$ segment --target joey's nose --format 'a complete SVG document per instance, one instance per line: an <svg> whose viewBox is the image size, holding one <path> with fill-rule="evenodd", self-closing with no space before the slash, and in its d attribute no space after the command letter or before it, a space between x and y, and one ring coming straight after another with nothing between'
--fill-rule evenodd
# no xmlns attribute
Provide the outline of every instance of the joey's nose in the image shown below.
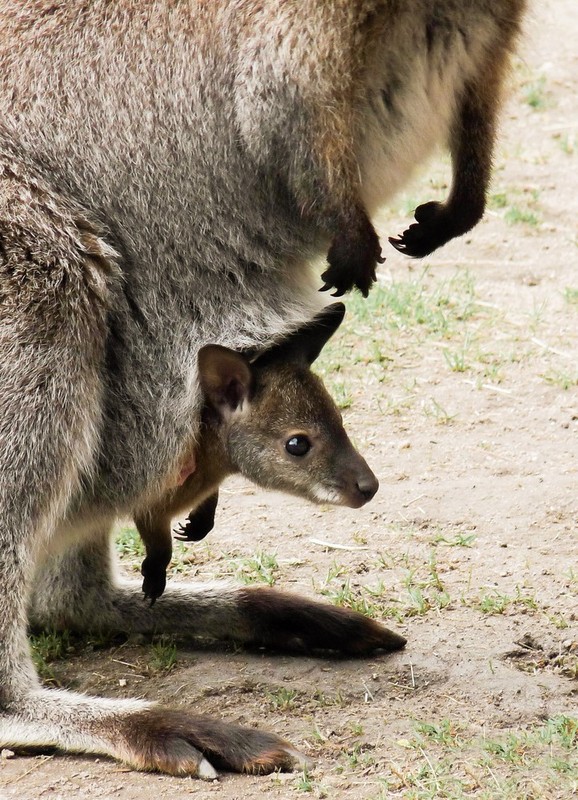
<svg viewBox="0 0 578 800"><path fill-rule="evenodd" d="M356 488L360 495L362 496L364 503L370 501L376 493L379 487L379 482L372 472L357 479Z"/></svg>

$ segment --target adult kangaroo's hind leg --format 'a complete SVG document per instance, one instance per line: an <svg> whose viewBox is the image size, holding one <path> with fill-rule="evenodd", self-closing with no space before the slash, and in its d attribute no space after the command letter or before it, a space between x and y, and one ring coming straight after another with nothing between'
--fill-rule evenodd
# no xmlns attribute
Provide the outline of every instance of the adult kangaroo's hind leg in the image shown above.
<svg viewBox="0 0 578 800"><path fill-rule="evenodd" d="M376 650L397 650L404 646L405 639L362 615L349 610L268 589L255 589L215 583L207 585L171 584L153 606L144 601L138 581L114 582L112 566L113 553L107 530L103 530L89 541L80 543L49 562L35 582L32 619L34 623L70 629L114 632L169 633L263 644L286 650L325 649L352 655L368 654ZM307 761L290 744L274 734L176 710L144 705L131 708L116 700L108 715L104 711L99 731L107 737L105 741L93 739L88 750L111 754L141 768L210 778L215 776L213 766L250 773L261 773L303 765ZM86 706L86 714L96 713L102 701L92 700Z"/></svg>
<svg viewBox="0 0 578 800"><path fill-rule="evenodd" d="M143 701L106 700L41 687L31 659L27 638L27 610L43 594L42 602L49 605L59 586L76 585L75 576L93 576L103 565L94 554L84 550L84 570L72 559L56 581L47 567L45 582L37 574L39 555L46 555L50 538L82 480L89 478L100 425L102 373L105 362L108 270L105 247L82 221L77 224L56 197L14 174L12 165L0 173L0 506L3 515L0 530L0 747L43 746L110 755L141 768L213 778L216 772L194 743L200 741L208 752L217 749L224 730L219 720L209 729L204 721L176 712L161 712ZM242 768L247 750L260 753L261 763L268 764L267 755L273 753L271 769L293 763L289 748L283 751L278 737L251 731L241 735L236 727L226 738L240 743L233 752Z"/></svg>
<svg viewBox="0 0 578 800"><path fill-rule="evenodd" d="M85 739L84 750L113 756L141 769L212 779L216 777L215 767L256 774L289 769L307 762L290 744L274 733L243 727L217 719L135 701L107 701L94 698L82 698L52 691L50 695L61 704L62 714L82 714ZM171 588L152 606L146 602L136 581L117 585L113 578L112 561L114 554L106 526L89 540L77 544L47 562L35 582L31 617L34 625L81 631L99 631L159 633L163 631L219 637L242 627L236 616L236 590L183 587L178 591Z"/></svg>
<svg viewBox="0 0 578 800"><path fill-rule="evenodd" d="M12 159L9 164L0 162L0 507L2 518L0 529L0 745L47 744L81 749L91 734L75 698L67 705L65 696L41 688L31 659L27 638L27 611L37 561L82 478L90 474L100 420L101 392L109 282L112 266L107 260L107 249L85 222L76 221L55 195L20 174Z"/></svg>
<svg viewBox="0 0 578 800"><path fill-rule="evenodd" d="M44 746L113 756L138 768L213 779L217 774L204 753L217 764L251 772L288 768L301 759L290 746L275 735L156 707L142 701L95 698L41 687L32 662L27 641L27 611L33 623L51 622L56 626L98 627L100 619L116 623L110 568L107 531L69 548L62 556L50 555L50 538L65 517L68 503L83 481L89 481L94 455L97 451L106 353L109 298L107 287L113 267L105 261L106 246L80 220L77 224L56 196L18 177L0 165L0 507L3 515L0 530L0 747ZM138 585L134 585L132 609L145 606Z"/></svg>
<svg viewBox="0 0 578 800"><path fill-rule="evenodd" d="M405 638L360 613L273 589L241 587L228 583L195 584L172 582L153 606L145 602L138 581L113 579L113 551L106 529L88 542L80 543L48 563L35 583L32 620L36 624L86 631L141 633L168 633L270 646L291 651L296 649L329 650L352 655L368 654L377 650L394 651L404 647Z"/></svg>

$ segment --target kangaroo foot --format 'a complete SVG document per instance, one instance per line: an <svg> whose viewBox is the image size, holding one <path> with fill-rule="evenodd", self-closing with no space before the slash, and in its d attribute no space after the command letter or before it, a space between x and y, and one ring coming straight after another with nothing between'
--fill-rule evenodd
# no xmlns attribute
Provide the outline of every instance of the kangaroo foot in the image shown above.
<svg viewBox="0 0 578 800"><path fill-rule="evenodd" d="M394 651L405 647L406 639L375 621L355 611L309 600L298 596L263 588L240 590L238 604L246 627L245 640L282 649L334 650L350 655L363 655L377 650Z"/></svg>
<svg viewBox="0 0 578 800"><path fill-rule="evenodd" d="M307 765L308 760L287 742L275 734L232 724L211 717L195 716L179 711L154 707L130 714L122 720L120 733L124 742L124 747L120 757L131 766L144 771L157 771L176 776L188 775L211 781L217 777L216 769L253 774L266 774L277 770L286 771Z"/></svg>

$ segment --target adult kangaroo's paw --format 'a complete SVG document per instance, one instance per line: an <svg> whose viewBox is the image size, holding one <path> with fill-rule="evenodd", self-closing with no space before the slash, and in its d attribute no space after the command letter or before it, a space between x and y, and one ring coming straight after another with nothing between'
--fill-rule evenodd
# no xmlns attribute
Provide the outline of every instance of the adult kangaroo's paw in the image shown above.
<svg viewBox="0 0 578 800"><path fill-rule="evenodd" d="M308 765L308 760L287 742L275 734L224 722L212 717L194 716L184 712L157 707L153 707L133 713L122 720L120 731L124 746L120 756L126 763L140 770L161 772L176 776L193 776L210 781L217 777L216 769L254 774L265 774L278 770L285 771Z"/></svg>
<svg viewBox="0 0 578 800"><path fill-rule="evenodd" d="M390 244L403 254L417 258L425 257L450 240L467 232L481 219L484 210L483 205L477 204L473 206L465 203L460 206L432 201L417 207L415 215L416 222L412 224L398 237L389 237Z"/></svg>
<svg viewBox="0 0 578 800"><path fill-rule="evenodd" d="M335 236L331 244L327 258L329 265L321 277L324 282L321 292L334 288L333 296L340 296L356 286L365 298L376 279L376 265L384 262L378 237L370 220L362 209L358 209L351 215L344 219L342 228Z"/></svg>
<svg viewBox="0 0 578 800"><path fill-rule="evenodd" d="M377 650L394 651L405 647L406 639L375 621L355 611L309 600L302 597L264 588L248 588L239 591L239 608L246 626L246 640L284 649L332 650L351 655L363 655Z"/></svg>

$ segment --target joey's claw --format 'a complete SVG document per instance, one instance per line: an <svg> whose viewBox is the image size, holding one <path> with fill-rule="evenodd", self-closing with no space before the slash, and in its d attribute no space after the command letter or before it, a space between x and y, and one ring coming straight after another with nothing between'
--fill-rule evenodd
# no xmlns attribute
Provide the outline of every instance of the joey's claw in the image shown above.
<svg viewBox="0 0 578 800"><path fill-rule="evenodd" d="M179 522L178 526L173 529L173 534L175 539L179 541L191 541L189 532L187 527Z"/></svg>
<svg viewBox="0 0 578 800"><path fill-rule="evenodd" d="M347 291L354 287L349 278L331 265L322 273L321 278L324 282L324 284L320 291L324 292L332 290L336 291L331 295L335 297L341 296Z"/></svg>
<svg viewBox="0 0 578 800"><path fill-rule="evenodd" d="M146 601L150 601L149 607L153 607L157 599L162 596L167 582L163 580L162 584L156 584L153 586L151 581L144 580L142 588L144 599Z"/></svg>
<svg viewBox="0 0 578 800"><path fill-rule="evenodd" d="M159 563L155 563L154 559L149 555L144 560L141 567L141 573L143 577L142 589L145 600L150 600L150 606L152 607L156 601L163 593L166 587L166 569Z"/></svg>
<svg viewBox="0 0 578 800"><path fill-rule="evenodd" d="M187 532L186 527L179 523L177 527L174 528L173 533L174 538L179 541L188 541L189 539Z"/></svg>
<svg viewBox="0 0 578 800"><path fill-rule="evenodd" d="M173 536L177 541L196 542L201 541L206 535L206 533L202 531L195 531L192 525L185 526L181 525L173 530Z"/></svg>

